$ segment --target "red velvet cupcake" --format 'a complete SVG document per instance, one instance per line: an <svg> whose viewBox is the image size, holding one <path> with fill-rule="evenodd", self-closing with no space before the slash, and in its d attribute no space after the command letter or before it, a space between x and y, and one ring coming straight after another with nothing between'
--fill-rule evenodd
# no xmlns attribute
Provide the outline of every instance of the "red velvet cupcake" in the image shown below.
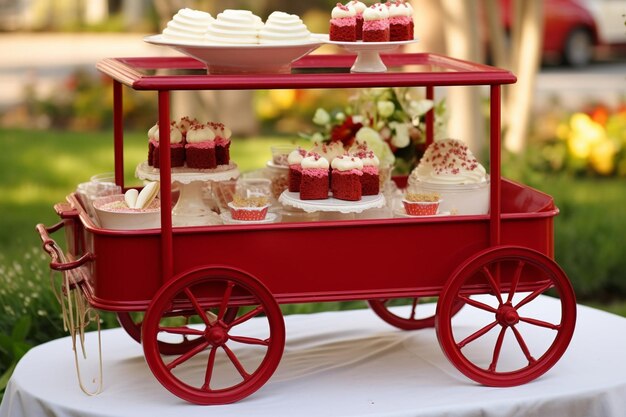
<svg viewBox="0 0 626 417"><path fill-rule="evenodd" d="M386 2L389 13L390 41L403 41L412 40L414 36L413 33L413 26L412 9L410 5L404 1Z"/></svg>
<svg viewBox="0 0 626 417"><path fill-rule="evenodd" d="M207 124L213 131L215 135L215 151L216 155L217 165L228 165L230 162L230 154L229 150L231 141L230 139L232 134L231 130L221 123L213 122L208 122Z"/></svg>
<svg viewBox="0 0 626 417"><path fill-rule="evenodd" d="M193 124L187 133L187 144L185 145L186 157L186 163L188 168L199 169L213 169L217 167L215 135L213 131L209 126L202 124Z"/></svg>
<svg viewBox="0 0 626 417"><path fill-rule="evenodd" d="M363 24L363 42L388 42L390 39L389 24L389 13L388 9L385 5L377 4L366 9L363 14L364 21Z"/></svg>
<svg viewBox="0 0 626 417"><path fill-rule="evenodd" d="M367 152L362 152L356 155L360 158L363 164L361 181L362 196L375 195L379 194L380 190L379 160L373 152L374 151L365 151Z"/></svg>
<svg viewBox="0 0 626 417"><path fill-rule="evenodd" d="M357 38L357 31L356 27L357 23L356 14L354 7L337 3L336 7L332 8L329 33L329 38L331 41L346 42L356 42Z"/></svg>
<svg viewBox="0 0 626 417"><path fill-rule="evenodd" d="M347 6L352 6L356 13L356 40L362 40L363 17L363 13L367 7L365 4L360 1L356 0L352 0L347 3Z"/></svg>
<svg viewBox="0 0 626 417"><path fill-rule="evenodd" d="M176 126L174 121L170 126L170 161L171 167L182 167L185 162L185 149L182 134ZM160 129L157 128L153 138L149 144L149 158L151 152L152 154L152 160L154 168L160 168L160 148L161 144L159 139L160 135L159 136ZM150 150L150 146L152 146L152 152Z"/></svg>
<svg viewBox="0 0 626 417"><path fill-rule="evenodd" d="M358 201L362 199L361 177L363 174L362 170L363 166L361 159L355 156L343 155L335 158L332 163L331 186L333 197L337 199L351 201Z"/></svg>
<svg viewBox="0 0 626 417"><path fill-rule="evenodd" d="M302 178L300 186L300 199L305 200L310 200L327 199L329 196L329 163L325 158L316 153L309 153L302 161Z"/></svg>
<svg viewBox="0 0 626 417"><path fill-rule="evenodd" d="M300 186L302 179L302 167L301 165L302 161L306 155L306 151L299 147L297 149L291 152L288 156L288 163L289 167L288 176L288 191L293 192L300 192Z"/></svg>

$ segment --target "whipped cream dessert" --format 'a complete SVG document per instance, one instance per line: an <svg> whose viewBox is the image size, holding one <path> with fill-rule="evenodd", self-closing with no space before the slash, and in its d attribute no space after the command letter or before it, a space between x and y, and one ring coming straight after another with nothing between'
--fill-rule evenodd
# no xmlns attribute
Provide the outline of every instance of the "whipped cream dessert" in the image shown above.
<svg viewBox="0 0 626 417"><path fill-rule="evenodd" d="M361 159L355 156L347 155L342 155L337 157L333 160L331 165L333 169L344 172L345 171L350 171L354 170L361 171L363 168L363 163ZM358 174L361 175L360 171Z"/></svg>
<svg viewBox="0 0 626 417"><path fill-rule="evenodd" d="M451 139L445 139L433 142L427 149L419 164L411 175L411 179L429 183L444 184L470 184L483 183L487 181L486 169L481 165L473 155L466 144L459 140Z"/></svg>
<svg viewBox="0 0 626 417"><path fill-rule="evenodd" d="M204 37L206 42L212 44L233 44L237 45L246 44L259 44L259 33L263 26L261 18L255 15L250 10L243 10L227 9L217 15L217 17L209 26Z"/></svg>
<svg viewBox="0 0 626 417"><path fill-rule="evenodd" d="M339 3L331 10L331 19L354 19L354 20L347 20L342 23L349 23L355 24L355 18L357 14L356 10L353 5L349 4L345 5ZM335 22L337 24L341 23L343 22Z"/></svg>
<svg viewBox="0 0 626 417"><path fill-rule="evenodd" d="M306 150L299 148L295 150L294 150L289 154L287 159L288 163L289 166L295 165L299 167L302 161L306 154Z"/></svg>
<svg viewBox="0 0 626 417"><path fill-rule="evenodd" d="M306 42L311 40L311 33L303 22L300 17L294 14L290 14L279 11L274 11L268 18L264 26L259 33L259 40L260 44L289 44Z"/></svg>
<svg viewBox="0 0 626 417"><path fill-rule="evenodd" d="M204 36L209 26L214 19L209 13L187 8L179 10L175 16L167 23L167 27L163 31L163 37L168 40L198 43L204 43Z"/></svg>
<svg viewBox="0 0 626 417"><path fill-rule="evenodd" d="M308 153L306 157L304 157L301 163L302 169L314 169L329 170L329 163L327 159L323 157L316 153Z"/></svg>
<svg viewBox="0 0 626 417"><path fill-rule="evenodd" d="M191 128L187 133L186 140L188 144L195 144L205 142L212 142L215 138L215 134L212 129L208 126L204 124L194 124Z"/></svg>

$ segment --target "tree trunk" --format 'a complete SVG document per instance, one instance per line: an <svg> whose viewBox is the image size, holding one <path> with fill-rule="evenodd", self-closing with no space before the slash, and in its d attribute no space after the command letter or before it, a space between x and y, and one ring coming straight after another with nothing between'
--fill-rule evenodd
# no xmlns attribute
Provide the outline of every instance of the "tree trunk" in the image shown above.
<svg viewBox="0 0 626 417"><path fill-rule="evenodd" d="M477 22L479 21L479 0L468 0L460 2L456 0L442 0L441 4L444 15L443 25L448 54L453 57L476 62L484 62ZM481 155L486 143L483 119L481 114L480 87L461 86L447 88L447 105L450 114L448 129L448 134L452 137L465 141L475 154Z"/></svg>
<svg viewBox="0 0 626 417"><path fill-rule="evenodd" d="M508 127L505 134L504 144L506 149L516 154L520 153L525 149L530 122L536 79L536 75L540 65L543 29L543 5L541 0L515 0L516 11L511 51L514 51L511 70L516 74L518 79L515 85L510 86L505 105L505 112L508 116L506 120Z"/></svg>

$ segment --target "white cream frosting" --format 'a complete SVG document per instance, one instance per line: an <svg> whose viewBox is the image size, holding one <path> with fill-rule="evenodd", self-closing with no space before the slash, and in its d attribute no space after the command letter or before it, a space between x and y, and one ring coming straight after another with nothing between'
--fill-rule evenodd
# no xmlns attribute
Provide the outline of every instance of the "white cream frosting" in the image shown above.
<svg viewBox="0 0 626 417"><path fill-rule="evenodd" d="M300 148L293 150L288 156L288 164L291 165L300 165L304 157L304 151Z"/></svg>
<svg viewBox="0 0 626 417"><path fill-rule="evenodd" d="M352 0L347 3L348 7L352 6L356 12L358 14L362 14L367 8L367 7L363 2L356 0Z"/></svg>
<svg viewBox="0 0 626 417"><path fill-rule="evenodd" d="M380 163L379 158L372 152L374 151L368 151L361 155L358 155L360 158L364 167L369 166L379 167Z"/></svg>
<svg viewBox="0 0 626 417"><path fill-rule="evenodd" d="M366 9L363 13L363 17L364 21L379 20L385 19L389 18L389 12L386 6L383 7L379 5L375 5Z"/></svg>
<svg viewBox="0 0 626 417"><path fill-rule="evenodd" d="M158 123L157 123L149 129L148 134L148 139L153 139L158 140L157 135L159 127Z"/></svg>
<svg viewBox="0 0 626 417"><path fill-rule="evenodd" d="M332 168L341 171L347 171L355 169L360 170L363 168L363 163L361 159L357 157L349 155L341 155L332 160Z"/></svg>
<svg viewBox="0 0 626 417"><path fill-rule="evenodd" d="M350 4L346 5L345 6L338 3L337 6L334 7L331 12L331 18L333 19L337 19L350 17L354 17L356 16L356 12L355 8L351 5Z"/></svg>
<svg viewBox="0 0 626 417"><path fill-rule="evenodd" d="M412 16L412 10L408 3L401 2L396 2L394 3L388 3L388 7L389 17L408 17Z"/></svg>
<svg viewBox="0 0 626 417"><path fill-rule="evenodd" d="M182 142L182 134L181 132L176 126L170 125L170 143L175 144L173 143L178 143ZM154 133L154 139L157 141L161 140L160 139L160 130L157 126L157 130Z"/></svg>
<svg viewBox="0 0 626 417"><path fill-rule="evenodd" d="M335 141L335 142L326 143L320 144L316 143L311 152L317 153L326 158L330 163L335 158L343 154L344 153L343 144Z"/></svg>
<svg viewBox="0 0 626 417"><path fill-rule="evenodd" d="M190 42L202 43L204 40L204 36L209 26L214 19L209 13L188 8L184 8L179 10L175 16L167 23L167 27L163 31L163 35L166 39Z"/></svg>
<svg viewBox="0 0 626 417"><path fill-rule="evenodd" d="M230 139L231 135L232 137L232 132L230 128L226 127L224 124L216 122L208 122L206 125L214 132L215 136L217 136L221 137L225 139Z"/></svg>
<svg viewBox="0 0 626 417"><path fill-rule="evenodd" d="M310 153L302 159L301 165L303 169L329 169L329 163L327 159L315 153Z"/></svg>
<svg viewBox="0 0 626 417"><path fill-rule="evenodd" d="M193 125L187 133L186 140L189 143L198 143L202 142L211 141L215 139L215 134L212 129L208 126L204 124L197 124Z"/></svg>
<svg viewBox="0 0 626 417"><path fill-rule="evenodd" d="M305 42L311 40L311 33L303 22L300 17L294 14L290 14L279 11L274 11L268 18L264 26L259 33L259 40L260 44L289 44Z"/></svg>
<svg viewBox="0 0 626 417"><path fill-rule="evenodd" d="M210 24L206 32L205 40L212 44L258 44L258 38L259 32L263 26L261 18L255 15L251 11L245 10L227 9L218 14L216 19Z"/></svg>
<svg viewBox="0 0 626 417"><path fill-rule="evenodd" d="M451 139L445 139L434 142L430 145L424 154L418 166L410 176L415 177L420 181L431 183L446 184L460 184L481 183L487 181L487 177L485 169L476 159L465 143L459 140Z"/></svg>

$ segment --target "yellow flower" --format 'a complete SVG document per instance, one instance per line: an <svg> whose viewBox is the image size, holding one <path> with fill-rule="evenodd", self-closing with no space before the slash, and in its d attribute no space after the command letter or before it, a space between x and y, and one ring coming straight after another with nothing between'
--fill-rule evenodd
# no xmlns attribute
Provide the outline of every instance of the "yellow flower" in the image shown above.
<svg viewBox="0 0 626 417"><path fill-rule="evenodd" d="M573 156L583 159L587 159L589 156L593 147L598 144L606 140L606 132L602 125L595 122L587 115L583 113L575 113L570 120L570 134L568 140L568 146Z"/></svg>
<svg viewBox="0 0 626 417"><path fill-rule="evenodd" d="M605 175L610 175L613 171L615 167L614 160L615 155L618 149L614 142L610 140L604 140L593 147L590 154L589 161L593 169L600 174Z"/></svg>

